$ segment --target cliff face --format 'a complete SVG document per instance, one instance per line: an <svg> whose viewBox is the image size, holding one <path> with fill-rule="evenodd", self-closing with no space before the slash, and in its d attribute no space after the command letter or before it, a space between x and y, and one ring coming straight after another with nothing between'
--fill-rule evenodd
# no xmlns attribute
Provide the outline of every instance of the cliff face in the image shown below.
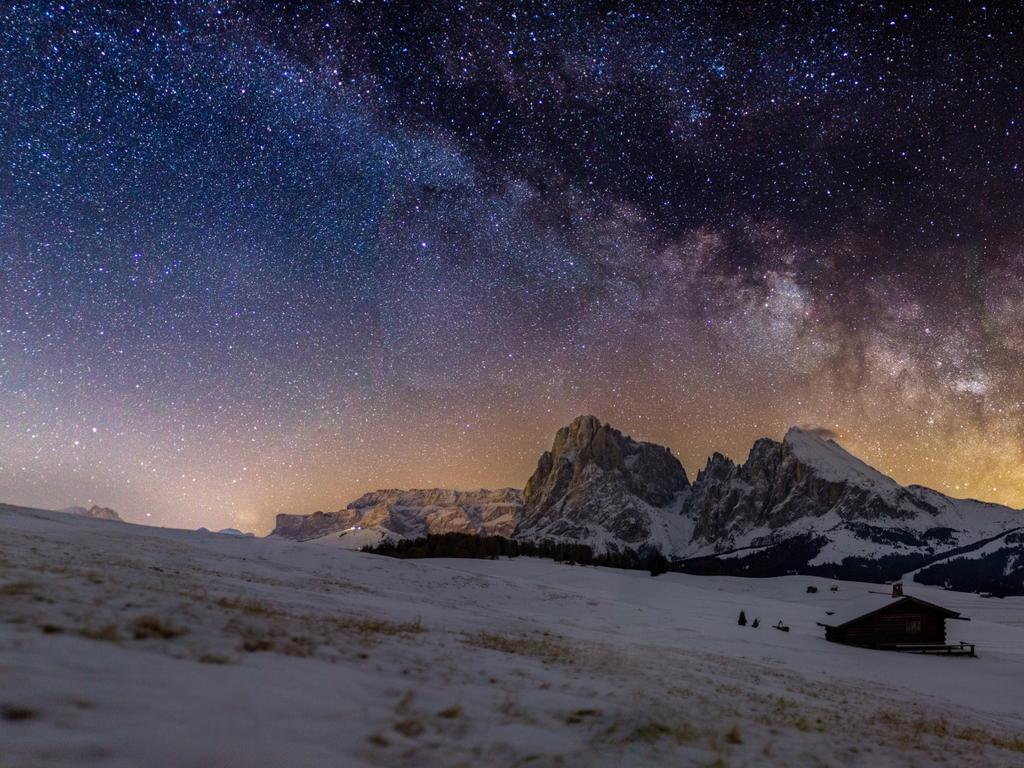
<svg viewBox="0 0 1024 768"><path fill-rule="evenodd" d="M524 538L558 537L598 543L604 540L618 541L628 545L645 545L655 527L652 515L675 502L689 484L683 467L667 448L650 443L638 442L592 416L582 416L558 431L551 450L543 454L523 493L523 512L515 533Z"/></svg>
<svg viewBox="0 0 1024 768"><path fill-rule="evenodd" d="M893 521L911 518L919 513L931 511L915 500L913 494L848 454L833 443L803 430L791 429L782 442L764 438L756 441L744 463L740 466L720 454L713 455L695 481L686 511L695 521L694 539L725 549L745 533L757 529L782 529L803 518L816 518L832 512L842 521L885 519Z"/></svg>

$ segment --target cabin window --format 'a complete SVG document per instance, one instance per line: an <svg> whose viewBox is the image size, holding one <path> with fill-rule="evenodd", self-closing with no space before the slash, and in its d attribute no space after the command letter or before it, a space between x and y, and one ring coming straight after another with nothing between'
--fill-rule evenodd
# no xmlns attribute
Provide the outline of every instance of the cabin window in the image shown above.
<svg viewBox="0 0 1024 768"><path fill-rule="evenodd" d="M909 619L906 623L906 629L907 633L914 634L919 634L922 630L922 623L921 619Z"/></svg>

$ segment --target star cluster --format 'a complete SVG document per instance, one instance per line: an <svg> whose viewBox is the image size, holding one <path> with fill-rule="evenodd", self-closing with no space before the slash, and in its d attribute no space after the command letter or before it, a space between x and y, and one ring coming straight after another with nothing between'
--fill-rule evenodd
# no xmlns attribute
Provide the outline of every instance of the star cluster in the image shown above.
<svg viewBox="0 0 1024 768"><path fill-rule="evenodd" d="M671 445L692 475L714 449L741 459L753 439L805 423L831 430L862 457L902 481L1024 507L1024 157L1021 10L1011 5L792 2L757 9L748 4L278 2L67 2L11 2L0 16L0 499L46 507L96 501L165 525L269 529L274 512L337 508L362 491L389 486L521 486L554 429L581 412L594 412L634 435Z"/></svg>

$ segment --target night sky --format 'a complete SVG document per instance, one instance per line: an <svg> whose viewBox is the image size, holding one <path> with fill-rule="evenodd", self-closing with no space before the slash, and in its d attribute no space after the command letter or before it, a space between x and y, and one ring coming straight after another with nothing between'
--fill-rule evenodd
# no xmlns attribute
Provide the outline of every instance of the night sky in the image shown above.
<svg viewBox="0 0 1024 768"><path fill-rule="evenodd" d="M671 446L693 476L714 449L742 460L756 436L779 437L792 424L818 426L897 480L1024 507L1024 12L972 3L789 3L747 11L706 2L655 9L626 5L321 2L68 2L3 3L0 24L0 501L50 507L100 502L131 520L178 526L240 527L266 533L275 513L335 509L374 487L521 487L559 425L591 412L631 434Z"/></svg>

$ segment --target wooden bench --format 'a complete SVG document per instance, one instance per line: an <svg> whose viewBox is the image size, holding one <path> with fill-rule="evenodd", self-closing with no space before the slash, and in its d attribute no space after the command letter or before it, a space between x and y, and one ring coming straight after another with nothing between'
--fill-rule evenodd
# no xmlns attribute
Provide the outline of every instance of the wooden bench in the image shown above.
<svg viewBox="0 0 1024 768"><path fill-rule="evenodd" d="M976 656L975 649L975 644L961 642L957 644L925 643L914 644L908 643L887 644L880 647L885 649L906 652L929 654Z"/></svg>

